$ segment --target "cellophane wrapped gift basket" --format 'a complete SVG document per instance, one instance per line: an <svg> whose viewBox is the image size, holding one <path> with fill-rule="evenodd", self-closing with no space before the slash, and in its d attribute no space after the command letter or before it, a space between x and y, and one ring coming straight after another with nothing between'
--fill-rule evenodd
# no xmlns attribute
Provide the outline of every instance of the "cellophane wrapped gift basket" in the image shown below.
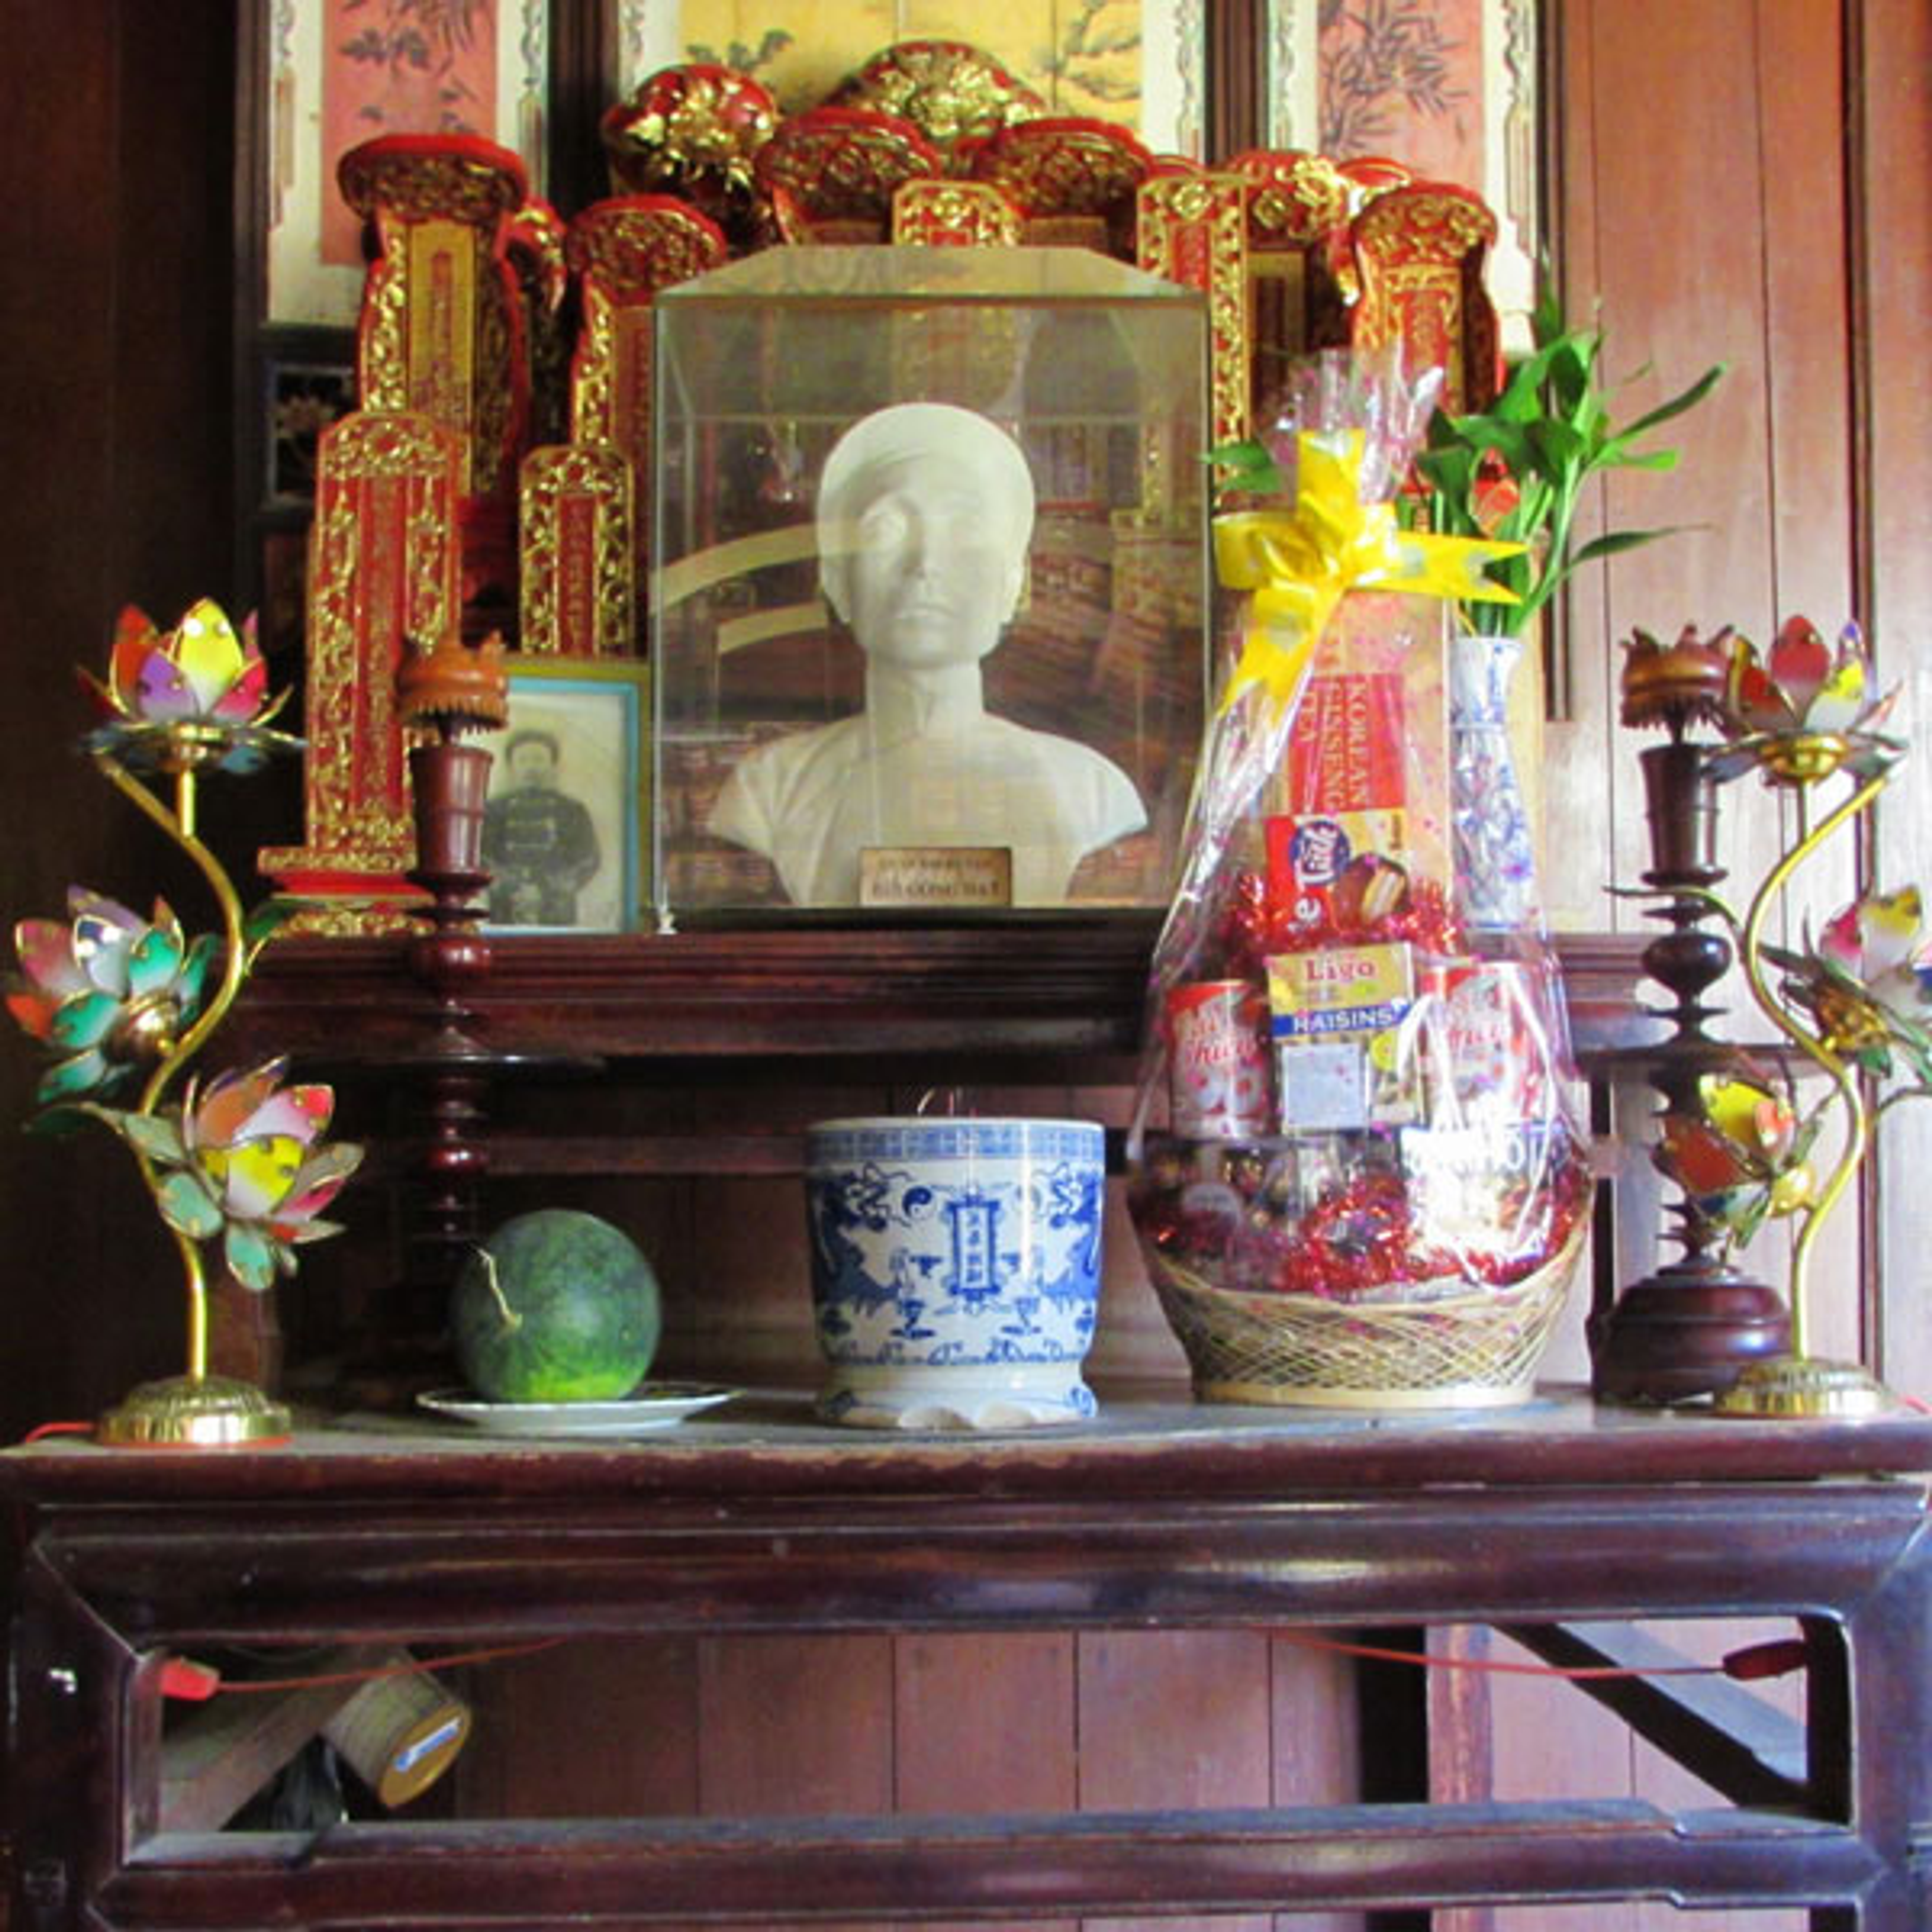
<svg viewBox="0 0 1932 1932"><path fill-rule="evenodd" d="M1238 640L1204 748L1179 884L1153 957L1148 1031L1130 1154L1132 1214L1152 1280L1203 1400L1386 1408L1496 1405L1526 1398L1580 1256L1591 1190L1555 955L1519 880L1502 924L1486 884L1457 874L1458 816L1483 808L1467 788L1486 760L1455 742L1444 665L1460 603L1500 592L1484 568L1516 548L1405 530L1395 501L1436 384L1321 358L1302 374L1270 440L1283 496L1216 519L1217 574L1240 600Z"/></svg>

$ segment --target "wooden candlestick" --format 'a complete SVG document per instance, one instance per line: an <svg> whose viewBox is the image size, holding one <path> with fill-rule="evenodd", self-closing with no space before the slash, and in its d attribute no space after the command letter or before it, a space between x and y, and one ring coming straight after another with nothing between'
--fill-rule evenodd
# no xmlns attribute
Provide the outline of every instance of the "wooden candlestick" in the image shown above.
<svg viewBox="0 0 1932 1932"><path fill-rule="evenodd" d="M377 1303L378 1323L345 1372L346 1392L360 1405L392 1407L452 1372L442 1339L449 1288L463 1256L477 1239L479 1187L489 1164L482 1134L490 1077L501 1059L476 1037L473 994L492 970L493 948L478 927L478 897L490 880L482 858L482 832L493 754L460 742L464 734L506 723L508 705L500 637L471 650L452 637L434 650L408 652L397 678L398 712L403 724L428 734L408 752L417 858L405 876L429 896L417 911L426 928L410 944L410 974L434 999L434 1030L422 1049L390 1063L390 1071L404 1080L416 1147L410 1163L414 1191L405 1216L402 1274Z"/></svg>
<svg viewBox="0 0 1932 1932"><path fill-rule="evenodd" d="M1594 1390L1600 1398L1635 1402L1670 1402L1727 1388L1748 1365L1783 1353L1789 1345L1789 1316L1775 1291L1732 1266L1723 1253L1723 1232L1688 1196L1671 1204L1664 1238L1681 1246L1681 1256L1624 1288L1608 1312L1590 1324ZM1722 1011L1704 998L1731 967L1734 950L1726 935L1706 926L1709 892L1726 875L1714 859L1718 799L1702 746L1675 738L1641 754L1653 864L1643 883L1663 897L1650 914L1669 927L1644 949L1644 970L1672 996L1672 1006L1660 1012L1673 1031L1654 1051L1646 1074L1667 1113L1694 1115L1700 1110L1699 1082L1706 1073L1735 1064L1736 1050L1707 1033L1705 1023Z"/></svg>

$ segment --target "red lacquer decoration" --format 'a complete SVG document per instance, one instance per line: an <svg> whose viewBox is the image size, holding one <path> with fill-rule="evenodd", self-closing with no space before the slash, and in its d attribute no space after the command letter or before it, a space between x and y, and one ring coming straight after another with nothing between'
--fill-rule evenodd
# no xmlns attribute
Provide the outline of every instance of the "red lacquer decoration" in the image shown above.
<svg viewBox="0 0 1932 1932"><path fill-rule="evenodd" d="M891 238L894 194L907 182L943 176L945 165L938 151L911 122L871 108L825 106L786 118L758 155L754 169L760 191L768 198L783 239L794 243L878 244Z"/></svg>
<svg viewBox="0 0 1932 1932"><path fill-rule="evenodd" d="M529 199L526 171L515 154L472 136L406 134L380 137L350 150L338 165L344 197L374 226L380 251L367 282L356 334L359 400L364 410L423 416L460 439L463 457L462 536L464 604L514 596L514 520L517 471L530 437L530 374L523 293L509 256L513 219Z"/></svg>
<svg viewBox="0 0 1932 1932"><path fill-rule="evenodd" d="M650 472L652 410L653 303L661 291L724 262L730 252L727 237L719 226L688 204L669 195L634 195L593 203L569 224L565 253L578 290L578 331L571 373L569 431L572 444L615 452L628 470L630 568L634 583L643 584L648 562L647 481ZM578 602L560 592L551 607L562 610ZM616 622L627 635L632 627L626 618Z"/></svg>
<svg viewBox="0 0 1932 1932"><path fill-rule="evenodd" d="M455 630L458 598L456 519L463 448L452 433L424 416L357 412L322 434L310 564L304 733L305 845L262 850L258 862L290 891L345 902L340 913L309 916L312 929L353 932L395 926L410 890L403 876L415 857L414 831L394 693L408 640L435 644ZM387 912L356 902L392 901Z"/></svg>
<svg viewBox="0 0 1932 1932"><path fill-rule="evenodd" d="M951 151L959 140L992 134L1004 126L1044 115L1047 104L1042 98L982 50L956 40L925 39L898 42L874 55L830 95L827 105L873 109L908 120L942 152Z"/></svg>
<svg viewBox="0 0 1932 1932"><path fill-rule="evenodd" d="M771 240L754 180L754 158L779 123L779 110L773 95L750 76L714 64L690 63L664 68L646 78L630 97L604 114L599 129L615 195L673 195L686 202L722 230L734 253L746 252Z"/></svg>
<svg viewBox="0 0 1932 1932"><path fill-rule="evenodd" d="M1030 244L1087 246L1130 262L1135 259L1136 194L1154 169L1154 157L1128 130L1111 123L1080 117L1047 117L1008 126L988 138L971 155L971 176L1000 186L1025 214L1024 239Z"/></svg>
<svg viewBox="0 0 1932 1932"><path fill-rule="evenodd" d="M1294 151L1247 150L1211 172L1173 169L1159 160L1138 194L1138 262L1150 272L1207 292L1210 302L1214 440L1238 441L1256 434L1282 387L1291 358L1347 340L1348 321L1335 262L1347 251L1348 185L1324 158Z"/></svg>
<svg viewBox="0 0 1932 1932"><path fill-rule="evenodd" d="M1416 182L1390 189L1370 202L1355 218L1351 229L1352 256L1360 292L1353 314L1352 341L1359 350L1401 342L1410 369L1442 366L1446 376L1439 406L1452 416L1487 410L1501 391L1498 319L1484 283L1484 262L1498 232L1496 217L1478 195L1446 184Z"/></svg>
<svg viewBox="0 0 1932 1932"><path fill-rule="evenodd" d="M1024 218L1020 211L1000 190L990 183L957 180L919 178L902 183L892 199L892 238L897 244L932 246L1012 246L1022 242Z"/></svg>

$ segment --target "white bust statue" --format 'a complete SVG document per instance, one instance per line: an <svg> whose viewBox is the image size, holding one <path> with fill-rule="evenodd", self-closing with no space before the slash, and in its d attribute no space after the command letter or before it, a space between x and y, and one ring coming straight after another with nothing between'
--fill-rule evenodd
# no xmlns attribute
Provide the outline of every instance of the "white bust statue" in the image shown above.
<svg viewBox="0 0 1932 1932"><path fill-rule="evenodd" d="M1006 848L1011 851L1015 904L1058 904L1082 857L1145 825L1145 808L1128 776L1090 746L993 716L984 709L981 662L994 648L1020 598L1034 514L1034 486L1024 455L1012 438L983 416L951 405L908 403L864 416L839 439L824 465L815 508L821 586L830 609L850 628L866 657L865 709L855 717L778 740L741 760L722 791L709 821L711 832L771 859L793 902L812 905L856 904L860 897L860 854L867 848Z"/></svg>

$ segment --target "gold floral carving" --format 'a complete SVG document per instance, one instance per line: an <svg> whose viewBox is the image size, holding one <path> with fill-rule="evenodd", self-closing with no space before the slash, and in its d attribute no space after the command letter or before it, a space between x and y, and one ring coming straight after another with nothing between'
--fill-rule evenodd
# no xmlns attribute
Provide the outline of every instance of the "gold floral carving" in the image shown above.
<svg viewBox="0 0 1932 1932"><path fill-rule="evenodd" d="M566 246L569 267L611 302L646 302L664 289L691 278L725 260L724 242L714 226L690 211L674 207L638 208L618 204L591 208L571 224Z"/></svg>
<svg viewBox="0 0 1932 1932"><path fill-rule="evenodd" d="M407 307L407 274L401 261L387 250L369 272L358 329L358 398L363 410L386 413L406 412L409 400Z"/></svg>
<svg viewBox="0 0 1932 1932"><path fill-rule="evenodd" d="M367 938L421 932L421 923L400 902L374 897L305 894L303 908L279 931L290 938Z"/></svg>
<svg viewBox="0 0 1932 1932"><path fill-rule="evenodd" d="M626 464L632 508L626 511L628 582L623 590L622 643L612 648L630 650L634 631L631 602L648 566L647 520L635 503L650 458L652 302L658 292L722 262L728 252L724 236L713 224L695 212L668 207L640 208L616 202L591 208L572 224L566 242L567 260L578 278L580 320L571 387L569 433L573 443L610 446Z"/></svg>
<svg viewBox="0 0 1932 1932"><path fill-rule="evenodd" d="M1257 149L1236 156L1228 164L1229 170L1241 174L1254 184L1248 208L1251 237L1260 245L1288 242L1323 244L1348 219L1350 207L1348 184L1328 157L1300 151Z"/></svg>
<svg viewBox="0 0 1932 1932"><path fill-rule="evenodd" d="M429 186L470 185L462 171L386 170L374 186L381 255L370 277L357 334L359 392L364 409L426 414L464 437L466 446L466 488L473 495L490 495L505 486L526 384L519 380L522 328L513 278L500 255L502 197L452 192L449 206L431 206Z"/></svg>
<svg viewBox="0 0 1932 1932"><path fill-rule="evenodd" d="M618 398L621 384L617 310L586 284L584 292L583 314L571 383L570 439L575 442L613 443L620 441Z"/></svg>
<svg viewBox="0 0 1932 1932"><path fill-rule="evenodd" d="M1126 131L1109 127L1036 128L1022 123L1005 130L976 152L973 162L974 177L1000 184L1032 218L1108 214L1130 197L1148 173L1149 158Z"/></svg>
<svg viewBox="0 0 1932 1932"><path fill-rule="evenodd" d="M1238 440L1250 435L1252 344L1248 296L1247 182L1235 175L1159 176L1142 185L1138 196L1138 251L1140 267L1163 278L1205 291L1208 298L1213 435L1214 442Z"/></svg>
<svg viewBox="0 0 1932 1932"><path fill-rule="evenodd" d="M385 214L408 222L442 214L471 226L490 230L521 203L527 192L520 172L480 158L452 152L398 154L352 149L340 164L340 180L345 200L365 218Z"/></svg>
<svg viewBox="0 0 1932 1932"><path fill-rule="evenodd" d="M1023 220L1019 210L998 188L990 183L922 178L905 182L896 192L892 201L892 235L896 243L940 246L1018 245L1022 237Z"/></svg>
<svg viewBox="0 0 1932 1932"><path fill-rule="evenodd" d="M320 439L316 519L311 539L305 715L304 790L307 845L263 850L259 862L272 874L306 871L392 878L412 862L414 847L393 686L406 639L442 638L454 621L458 592L455 511L460 484L460 446L449 431L423 415L360 412L341 419Z"/></svg>
<svg viewBox="0 0 1932 1932"><path fill-rule="evenodd" d="M1048 107L1041 97L980 50L962 43L940 40L901 42L872 58L831 98L836 104L868 107L909 120L934 143L948 148L962 136L985 135L1006 125L1044 115Z"/></svg>
<svg viewBox="0 0 1932 1932"><path fill-rule="evenodd" d="M652 317L648 303L614 303L586 284L583 292L584 320L572 399L572 440L576 442L610 446L625 458L636 479L646 476L651 457L653 350ZM638 570L643 569L646 533L640 524L632 531Z"/></svg>
<svg viewBox="0 0 1932 1932"><path fill-rule="evenodd" d="M755 171L759 187L768 196L790 195L796 217L808 224L860 221L876 225L876 239L884 240L888 234L894 194L904 182L920 177L938 178L944 172L941 157L915 130L888 122L831 117L844 110L814 110L785 119L758 155Z"/></svg>
<svg viewBox="0 0 1932 1932"><path fill-rule="evenodd" d="M636 643L632 536L633 472L629 461L615 448L572 443L533 450L522 466L519 514L521 608L519 646L526 652L600 656L629 655Z"/></svg>
<svg viewBox="0 0 1932 1932"><path fill-rule="evenodd" d="M1454 189L1414 184L1393 190L1371 202L1356 218L1352 231L1353 252L1361 292L1354 314L1352 338L1358 346L1372 347L1400 339L1421 357L1441 362L1446 373L1442 406L1453 414L1484 406L1493 398L1497 322L1482 280L1484 256L1497 233L1495 217L1478 198Z"/></svg>
<svg viewBox="0 0 1932 1932"><path fill-rule="evenodd" d="M658 292L719 264L726 256L724 239L713 224L692 212L676 208L638 208L614 205L588 211L571 225L567 248L568 263L579 277L582 319L573 374L570 422L572 441L615 443L641 476L649 458L650 358L649 304Z"/></svg>
<svg viewBox="0 0 1932 1932"><path fill-rule="evenodd" d="M745 190L751 188L753 157L772 134L778 116L765 89L736 73L687 66L646 81L628 112L613 116L605 124L603 138L614 176L632 193L676 188L690 173L712 175Z"/></svg>

